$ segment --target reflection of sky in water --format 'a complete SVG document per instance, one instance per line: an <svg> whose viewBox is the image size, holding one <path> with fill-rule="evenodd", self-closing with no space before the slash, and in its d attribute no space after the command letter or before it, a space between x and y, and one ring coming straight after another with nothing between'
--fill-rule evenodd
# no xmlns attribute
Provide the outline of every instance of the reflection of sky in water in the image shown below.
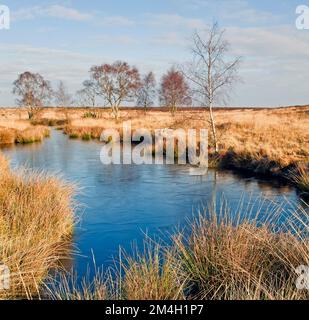
<svg viewBox="0 0 309 320"><path fill-rule="evenodd" d="M75 266L80 274L85 272L87 264L91 262L91 250L93 250L97 264L106 266L112 262L112 256L117 254L120 245L129 251L132 243L141 244L145 233L151 236L167 237L177 226L182 226L199 209L213 201L219 206L224 198L232 210L236 212L242 198L242 208L255 208L251 212L252 217L258 208L262 207L262 212L266 212L269 207L274 215L274 205L285 206L286 211L300 201L294 189L287 186L280 186L272 185L267 182L248 177L241 177L229 172L217 172L210 170L207 175L201 177L189 175L189 166L127 166L114 165L110 166L103 166L99 158L100 144L96 142L86 142L70 140L60 132L53 130L52 137L41 144L13 147L4 151L10 158L13 166L25 165L33 168L59 174L66 179L78 183L80 191L76 198L81 205L79 212L82 220L76 229L74 241L84 258L79 256L75 258ZM267 198L261 201L261 194ZM249 215L251 210L245 210Z"/></svg>

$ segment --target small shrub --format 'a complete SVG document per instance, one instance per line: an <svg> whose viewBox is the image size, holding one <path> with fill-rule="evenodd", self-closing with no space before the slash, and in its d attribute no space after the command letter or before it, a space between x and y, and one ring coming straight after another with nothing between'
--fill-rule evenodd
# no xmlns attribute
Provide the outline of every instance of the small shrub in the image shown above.
<svg viewBox="0 0 309 320"><path fill-rule="evenodd" d="M78 139L79 137L80 136L76 133L71 133L70 135L69 133L69 138L72 139Z"/></svg>
<svg viewBox="0 0 309 320"><path fill-rule="evenodd" d="M87 141L91 140L91 134L87 133L84 133L82 136L82 140Z"/></svg>
<svg viewBox="0 0 309 320"><path fill-rule="evenodd" d="M98 116L97 113L93 112L89 112L91 111L84 113L82 117L83 118L91 118L95 119L99 117Z"/></svg>

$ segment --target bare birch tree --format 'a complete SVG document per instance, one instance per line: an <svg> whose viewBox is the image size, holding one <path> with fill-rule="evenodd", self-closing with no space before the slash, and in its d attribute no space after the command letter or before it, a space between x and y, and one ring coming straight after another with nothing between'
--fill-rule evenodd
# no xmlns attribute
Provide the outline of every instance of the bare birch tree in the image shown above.
<svg viewBox="0 0 309 320"><path fill-rule="evenodd" d="M140 87L140 75L138 69L135 67L131 67L127 62L117 61L112 64L105 64L98 66L93 66L90 71L91 77L98 87L100 95L104 100L111 108L113 115L117 120L119 116L119 108L123 102L131 102L136 97L137 91Z"/></svg>
<svg viewBox="0 0 309 320"><path fill-rule="evenodd" d="M68 107L72 105L73 101L72 95L68 92L67 88L64 83L63 81L60 81L58 85L57 90L54 91L54 97L56 106Z"/></svg>
<svg viewBox="0 0 309 320"><path fill-rule="evenodd" d="M145 114L147 110L147 109L154 104L156 93L156 83L155 76L153 72L149 72L142 80L141 85L137 93L137 105L144 108Z"/></svg>
<svg viewBox="0 0 309 320"><path fill-rule="evenodd" d="M13 84L13 93L20 97L16 100L19 106L26 107L28 111L29 119L33 118L41 109L44 105L44 104L48 103L52 96L52 89L49 81L46 81L41 75L37 73L35 74L27 71L19 75L17 80Z"/></svg>
<svg viewBox="0 0 309 320"><path fill-rule="evenodd" d="M190 89L186 79L183 74L179 71L172 67L162 78L159 92L161 105L164 106L169 107L172 115L174 116L179 106L189 105L191 102Z"/></svg>
<svg viewBox="0 0 309 320"><path fill-rule="evenodd" d="M219 151L217 133L213 109L215 103L226 103L232 86L238 78L238 69L240 61L240 57L229 59L227 57L229 49L229 43L225 40L224 35L225 31L220 29L217 23L214 23L211 28L207 30L205 35L196 31L193 36L192 46L193 60L186 67L184 71L185 75L193 84L195 97L199 102L202 105L206 106L209 111L209 121L212 133L214 148L216 153Z"/></svg>
<svg viewBox="0 0 309 320"><path fill-rule="evenodd" d="M99 96L99 90L95 82L91 80L85 80L83 83L83 88L77 92L77 95L81 105L83 106L94 107L95 107L97 102L96 99L98 94Z"/></svg>

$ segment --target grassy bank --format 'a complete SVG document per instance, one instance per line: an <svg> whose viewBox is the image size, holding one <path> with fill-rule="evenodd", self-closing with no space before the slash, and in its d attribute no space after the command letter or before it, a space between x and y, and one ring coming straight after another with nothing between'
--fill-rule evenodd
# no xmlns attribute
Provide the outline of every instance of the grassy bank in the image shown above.
<svg viewBox="0 0 309 320"><path fill-rule="evenodd" d="M302 192L309 192L309 135L308 131L309 107L296 107L292 108L270 109L216 110L217 127L219 143L219 155L214 155L211 138L209 147L210 157L216 159L215 164L221 167L248 171L255 174L286 179L299 187ZM113 128L119 130L121 135L123 121L131 121L133 131L139 128L146 128L152 131L153 135L155 129L165 128L178 129L195 129L208 128L207 111L186 109L173 116L167 112L150 110L145 115L142 111L134 110L126 110L122 112L122 118L117 121L111 118L107 112L103 113L99 119L74 119L64 128L64 132L71 138L84 140L99 139L103 130Z"/></svg>
<svg viewBox="0 0 309 320"><path fill-rule="evenodd" d="M0 153L0 261L10 269L10 290L0 290L0 299L21 297L25 298L38 297L40 286L50 270L59 263L59 259L67 254L66 243L72 234L74 222L72 207L72 187L53 178L32 172L12 172L6 160Z"/></svg>
<svg viewBox="0 0 309 320"><path fill-rule="evenodd" d="M234 299L245 300L296 300L309 298L308 290L298 290L296 286L297 275L296 268L301 265L309 266L308 214L300 207L293 212L290 220L280 227L280 217L282 212L278 209L267 212L257 212L253 217L251 209L244 207L235 212L231 212L227 207L216 208L213 207L202 212L191 224L188 233L180 232L175 235L171 246L155 244L149 240L146 244L144 252L137 252L131 256L123 254L121 260L115 269L104 274L98 270L94 281L85 280L82 286L78 286L70 276L66 278L49 292L52 299L124 299L130 300L153 299L157 300L180 299L230 300ZM264 223L260 224L260 219L264 219Z"/></svg>
<svg viewBox="0 0 309 320"><path fill-rule="evenodd" d="M50 131L47 127L41 126L33 126L26 122L16 122L0 122L0 145L7 145L16 143L21 144L25 144L37 142L41 142L44 138L50 136Z"/></svg>
<svg viewBox="0 0 309 320"><path fill-rule="evenodd" d="M288 214L292 216L282 225L281 217L287 215L280 208L274 207L265 212L252 207L240 206L232 212L224 202L220 208L212 205L207 209L202 210L200 214L185 231L177 232L173 237L171 245L157 244L149 240L146 242L144 251L129 255L121 252L121 258L116 267L105 272L98 270L94 279L86 279L81 286L76 284L73 275L63 276L61 283L45 286L49 271L57 266L60 259L68 255L67 243L70 239L74 223L72 209L72 188L58 180L29 172L11 172L6 160L0 155L0 261L9 267L11 274L11 290L0 290L0 298L4 299L21 297L26 298L73 299L157 299L242 299L270 300L279 299L309 299L308 290L298 290L295 285L298 275L295 270L300 265L309 266L309 215L301 206Z"/></svg>

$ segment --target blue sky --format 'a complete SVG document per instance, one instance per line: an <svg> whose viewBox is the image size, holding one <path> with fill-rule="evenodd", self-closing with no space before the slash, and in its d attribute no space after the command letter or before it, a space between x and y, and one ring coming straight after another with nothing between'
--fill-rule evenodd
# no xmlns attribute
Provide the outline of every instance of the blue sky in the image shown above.
<svg viewBox="0 0 309 320"><path fill-rule="evenodd" d="M62 79L72 93L79 89L83 80L87 79L89 69L92 65L117 60L125 60L139 67L142 73L153 70L159 80L163 73L171 66L190 59L190 37L195 29L202 30L214 21L218 21L221 27L226 28L226 36L231 44L231 55L241 55L243 60L240 70L242 82L237 85L231 98L230 105L237 106L272 106L309 103L309 30L297 30L295 26L295 10L298 4L309 4L309 0L296 1L288 0L142 0L42 1L0 0L0 4L9 6L11 13L11 30L0 30L0 105L15 105L15 97L11 94L12 84L18 74L26 70L39 72L55 84Z"/></svg>

